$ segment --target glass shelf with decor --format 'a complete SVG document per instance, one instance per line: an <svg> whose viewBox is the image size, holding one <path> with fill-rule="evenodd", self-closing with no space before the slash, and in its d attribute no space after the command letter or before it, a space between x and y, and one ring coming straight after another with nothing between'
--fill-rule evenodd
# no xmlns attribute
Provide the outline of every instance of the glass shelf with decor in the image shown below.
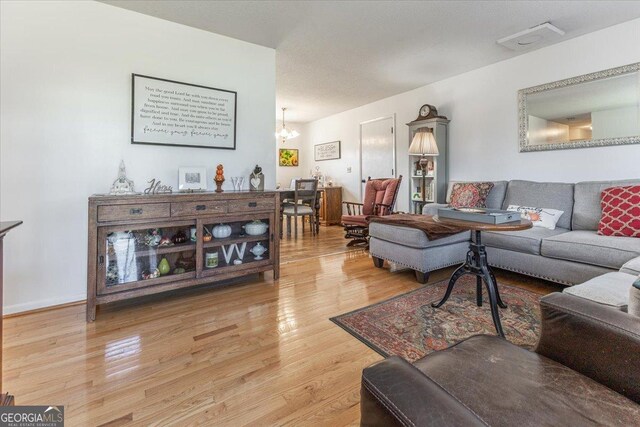
<svg viewBox="0 0 640 427"><path fill-rule="evenodd" d="M271 226L269 216L249 221L244 220L221 223L204 221L202 228L203 249L202 254L203 276L218 275L232 270L245 269L250 269L258 265L265 265L271 263Z"/></svg>
<svg viewBox="0 0 640 427"><path fill-rule="evenodd" d="M411 213L421 213L424 205L428 203L444 203L448 178L447 158L448 152L448 126L449 120L442 117L435 118L417 120L407 124L409 127L409 145L410 147L417 130L421 128L428 127L433 133L438 149L438 156L425 156L428 161L425 169L426 175L422 176L423 171L419 163L422 156L419 154L408 154L410 175L409 186L409 204ZM421 188L423 184L423 178L425 182L425 197L423 201Z"/></svg>
<svg viewBox="0 0 640 427"><path fill-rule="evenodd" d="M119 291L124 288L131 288L195 277L195 262L196 244L188 239L189 227L185 226L164 227L144 227L125 230L121 229L105 230L101 233L104 251L99 260L103 267L103 275L99 282L101 287L106 293Z"/></svg>

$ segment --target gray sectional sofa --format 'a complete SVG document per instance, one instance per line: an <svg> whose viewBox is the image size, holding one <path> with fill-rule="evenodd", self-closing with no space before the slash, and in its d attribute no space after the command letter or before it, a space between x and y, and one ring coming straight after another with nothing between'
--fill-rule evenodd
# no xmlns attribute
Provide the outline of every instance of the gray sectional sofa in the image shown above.
<svg viewBox="0 0 640 427"><path fill-rule="evenodd" d="M510 232L483 232L483 242L487 247L488 258L491 266L549 280L566 285L578 284L607 273L618 271L627 261L640 256L640 238L600 236L596 233L601 216L600 192L608 187L640 184L640 178L631 180L569 183L551 183L516 180L495 182L486 200L487 208L505 208L509 205L520 205L556 209L564 211L554 230L537 227L522 231ZM370 240L370 253L374 258L374 264L378 266L385 260L413 269L419 281L426 282L430 271L462 263L468 250L471 232L464 232L441 239L430 241L421 230L376 223L372 223L369 230ZM422 213L433 216L443 204L428 204ZM452 184L450 182L447 197L448 203Z"/></svg>

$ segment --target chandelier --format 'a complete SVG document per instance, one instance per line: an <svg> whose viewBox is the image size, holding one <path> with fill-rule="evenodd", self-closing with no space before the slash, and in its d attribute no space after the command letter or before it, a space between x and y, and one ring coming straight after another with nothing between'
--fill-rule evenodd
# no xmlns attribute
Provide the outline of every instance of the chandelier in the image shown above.
<svg viewBox="0 0 640 427"><path fill-rule="evenodd" d="M282 138L282 142L285 142L286 140L294 138L300 135L296 130L291 129L287 129L285 123L285 112L286 108L282 108L282 129L278 132L275 133L276 138Z"/></svg>

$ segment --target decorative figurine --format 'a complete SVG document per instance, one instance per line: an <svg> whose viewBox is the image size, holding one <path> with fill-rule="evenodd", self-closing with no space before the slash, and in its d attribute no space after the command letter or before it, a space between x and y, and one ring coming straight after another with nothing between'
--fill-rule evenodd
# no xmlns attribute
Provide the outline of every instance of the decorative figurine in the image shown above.
<svg viewBox="0 0 640 427"><path fill-rule="evenodd" d="M223 192L222 187L223 182L225 181L224 174L224 169L222 164L218 164L216 168L216 175L214 178L214 183L215 183L217 188L216 188L215 192L219 193Z"/></svg>
<svg viewBox="0 0 640 427"><path fill-rule="evenodd" d="M186 242L187 241L187 237L184 231L178 231L172 238L173 243L176 244L181 244Z"/></svg>
<svg viewBox="0 0 640 427"><path fill-rule="evenodd" d="M172 186L162 184L161 181L154 178L147 182L150 184L149 187L144 190L144 194L169 194L173 192Z"/></svg>
<svg viewBox="0 0 640 427"><path fill-rule="evenodd" d="M145 237L144 243L148 246L158 246L160 243L162 239L162 232L161 230L156 228L157 229L149 229L146 236Z"/></svg>
<svg viewBox="0 0 640 427"><path fill-rule="evenodd" d="M250 251L254 256L254 260L261 260L263 259L262 255L266 252L267 252L267 248L264 247L261 243L262 242L258 242Z"/></svg>
<svg viewBox="0 0 640 427"><path fill-rule="evenodd" d="M166 258L162 258L162 259L158 265L158 270L160 275L167 275L171 270L170 264Z"/></svg>
<svg viewBox="0 0 640 427"><path fill-rule="evenodd" d="M142 274L142 279L145 280L152 279L160 277L160 272L157 268L150 271L144 271Z"/></svg>
<svg viewBox="0 0 640 427"><path fill-rule="evenodd" d="M134 189L134 182L126 177L126 173L124 161L122 160L120 164L119 169L118 175L116 179L111 186L110 195L117 195L138 194Z"/></svg>
<svg viewBox="0 0 640 427"><path fill-rule="evenodd" d="M251 191L264 191L264 175L262 172L262 168L257 164L254 169L249 178L250 188Z"/></svg>
<svg viewBox="0 0 640 427"><path fill-rule="evenodd" d="M171 246L174 244L170 238L165 236L166 237L162 237L159 243L159 246Z"/></svg>

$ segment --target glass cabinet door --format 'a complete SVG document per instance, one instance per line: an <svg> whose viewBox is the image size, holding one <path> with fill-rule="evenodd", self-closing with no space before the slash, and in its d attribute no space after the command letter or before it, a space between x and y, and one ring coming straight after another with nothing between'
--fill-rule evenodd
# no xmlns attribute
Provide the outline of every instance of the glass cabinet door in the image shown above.
<svg viewBox="0 0 640 427"><path fill-rule="evenodd" d="M198 235L203 241L202 261L203 275L212 275L233 269L244 269L253 266L271 263L272 252L271 237L271 218L267 215L259 220L249 220L226 222L221 222L213 220L204 220L201 231Z"/></svg>
<svg viewBox="0 0 640 427"><path fill-rule="evenodd" d="M103 247L99 249L99 289L104 293L116 292L128 289L146 286L159 283L191 278L195 277L196 261L195 224L189 225L165 227L161 228L146 228L142 226L136 229L120 230L110 227L99 231L99 243Z"/></svg>

